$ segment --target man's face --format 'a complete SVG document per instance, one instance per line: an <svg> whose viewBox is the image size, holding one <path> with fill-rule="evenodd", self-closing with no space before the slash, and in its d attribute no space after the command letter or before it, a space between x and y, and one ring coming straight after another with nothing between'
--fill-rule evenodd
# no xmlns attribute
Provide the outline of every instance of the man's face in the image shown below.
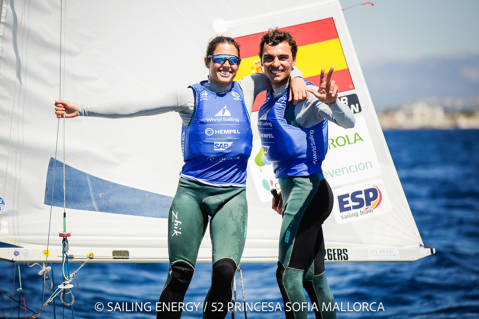
<svg viewBox="0 0 479 319"><path fill-rule="evenodd" d="M262 63L264 71L264 73L268 78L272 84L273 88L277 88L283 85L288 82L292 69L295 64L295 59L293 58L291 48L288 42L284 41L277 45L273 46L265 44L263 48L263 54L261 58Z"/></svg>

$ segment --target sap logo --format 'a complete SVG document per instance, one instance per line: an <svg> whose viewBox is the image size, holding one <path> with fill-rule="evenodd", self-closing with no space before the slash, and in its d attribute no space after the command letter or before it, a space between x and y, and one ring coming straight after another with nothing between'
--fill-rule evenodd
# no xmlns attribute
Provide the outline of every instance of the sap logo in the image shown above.
<svg viewBox="0 0 479 319"><path fill-rule="evenodd" d="M214 142L214 151L224 151L230 148L233 142Z"/></svg>
<svg viewBox="0 0 479 319"><path fill-rule="evenodd" d="M234 91L232 92L233 100L241 100L241 98L240 94Z"/></svg>
<svg viewBox="0 0 479 319"><path fill-rule="evenodd" d="M208 93L207 91L203 91L200 95L200 101L204 101L208 100Z"/></svg>
<svg viewBox="0 0 479 319"><path fill-rule="evenodd" d="M219 112L215 114L215 117L231 117L231 114L226 105L219 111Z"/></svg>
<svg viewBox="0 0 479 319"><path fill-rule="evenodd" d="M347 134L344 136L340 136L333 138L329 138L328 141L328 149L347 146L347 145L351 145L355 144L360 141L364 142L363 138L357 132L352 136Z"/></svg>
<svg viewBox="0 0 479 319"><path fill-rule="evenodd" d="M348 106L354 114L360 113L362 110L361 106L359 102L358 96L355 94L350 94L352 95L342 96L338 98L340 101Z"/></svg>
<svg viewBox="0 0 479 319"><path fill-rule="evenodd" d="M349 193L344 194L337 196L339 207L340 214L352 210L357 210L362 209L361 214L371 212L379 206L382 200L382 194L380 190L376 185L374 187Z"/></svg>
<svg viewBox="0 0 479 319"><path fill-rule="evenodd" d="M325 260L330 261L345 261L349 260L348 251L348 249L326 249L326 251Z"/></svg>

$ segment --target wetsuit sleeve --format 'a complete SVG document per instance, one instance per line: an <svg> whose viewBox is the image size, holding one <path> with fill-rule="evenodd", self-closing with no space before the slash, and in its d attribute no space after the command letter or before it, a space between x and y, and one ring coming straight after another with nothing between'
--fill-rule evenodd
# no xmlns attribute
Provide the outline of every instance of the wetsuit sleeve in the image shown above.
<svg viewBox="0 0 479 319"><path fill-rule="evenodd" d="M320 101L310 93L308 100L298 103L295 109L296 122L302 127L307 128L311 127L326 119L333 122L342 127L346 128L350 128L354 127L355 123L354 115L347 105L339 100L331 104L327 104Z"/></svg>
<svg viewBox="0 0 479 319"><path fill-rule="evenodd" d="M173 111L179 113L182 120L185 124L188 124L194 111L194 94L192 89L188 88L178 90L166 93L160 97L155 98L149 101L148 100L132 103L125 102L108 104L96 106L92 105L82 106L79 107L79 116L99 117L110 118L122 118L144 116L155 115Z"/></svg>
<svg viewBox="0 0 479 319"><path fill-rule="evenodd" d="M256 96L263 91L270 89L271 85L269 80L264 73L257 73L252 75L244 77L237 82L241 88L243 92L244 99L246 107L250 114L254 103ZM301 71L294 66L291 74L291 78L300 77L304 77Z"/></svg>

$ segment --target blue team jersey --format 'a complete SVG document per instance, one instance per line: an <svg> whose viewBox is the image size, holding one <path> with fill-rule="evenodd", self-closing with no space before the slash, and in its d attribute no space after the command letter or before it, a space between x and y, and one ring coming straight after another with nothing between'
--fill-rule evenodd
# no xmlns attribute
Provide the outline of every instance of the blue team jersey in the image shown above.
<svg viewBox="0 0 479 319"><path fill-rule="evenodd" d="M302 128L288 124L285 116L285 112L288 105L288 91L276 98L269 91L266 100L259 110L258 119L258 127L265 156L273 165L276 177L299 176L306 176L322 172L321 165L326 155L328 148L328 121L324 120L310 128Z"/></svg>
<svg viewBox="0 0 479 319"><path fill-rule="evenodd" d="M182 146L185 164L182 169L181 177L207 184L221 186L245 186L247 163L252 147L252 135L248 113L245 106L241 88L234 81L230 91L220 94L209 90L203 86L205 82L189 86L195 91L195 110L189 125L182 128Z"/></svg>

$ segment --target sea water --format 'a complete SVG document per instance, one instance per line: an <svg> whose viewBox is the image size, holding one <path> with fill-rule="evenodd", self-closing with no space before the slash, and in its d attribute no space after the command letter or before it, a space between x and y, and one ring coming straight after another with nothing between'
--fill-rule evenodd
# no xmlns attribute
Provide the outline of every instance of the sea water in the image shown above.
<svg viewBox="0 0 479 319"><path fill-rule="evenodd" d="M436 248L437 254L414 262L402 263L328 263L326 267L329 282L336 299L334 306L340 318L479 318L479 130L416 130L412 131L386 131L385 136L407 197L425 245ZM75 302L73 308L63 308L58 302L47 307L40 318L141 318L154 317L155 305L166 277L167 264L88 264L80 272L74 284ZM236 288L237 302L229 305L235 312L235 318L244 318L243 311L246 307L248 318L284 318L284 308L275 278L276 264L243 264L243 270L246 304L242 299L240 278L238 274ZM23 299L18 305L18 265L0 261L0 318L25 318ZM201 309L211 278L211 264L198 264L183 305L184 313L183 318L201 318ZM41 307L42 295L41 277L36 274L40 269L21 264L22 285L27 307L35 311ZM60 268L55 264L54 269L56 284L60 281ZM296 306L306 306L308 310L313 311L310 304ZM50 291L44 291L45 298L49 296Z"/></svg>

